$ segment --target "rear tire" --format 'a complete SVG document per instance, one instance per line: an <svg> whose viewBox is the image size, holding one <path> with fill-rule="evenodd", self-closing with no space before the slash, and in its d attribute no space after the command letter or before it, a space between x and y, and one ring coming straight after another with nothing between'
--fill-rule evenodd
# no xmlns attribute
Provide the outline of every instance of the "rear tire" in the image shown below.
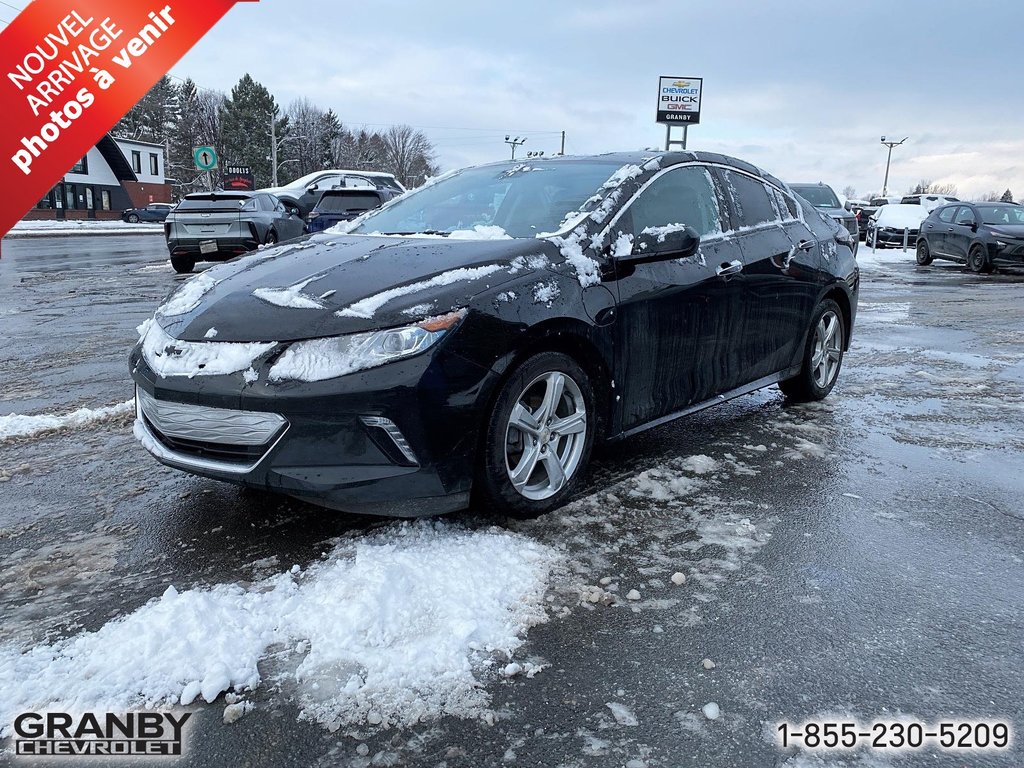
<svg viewBox="0 0 1024 768"><path fill-rule="evenodd" d="M176 273L184 274L185 273L191 273L194 269L196 262L195 258L185 257L171 256L170 260L172 267Z"/></svg>
<svg viewBox="0 0 1024 768"><path fill-rule="evenodd" d="M580 484L589 459L597 429L597 417L592 386L587 373L571 358L558 352L542 352L531 357L518 366L503 384L487 421L475 488L479 501L508 516L523 518L540 515L564 503Z"/></svg>
<svg viewBox="0 0 1024 768"><path fill-rule="evenodd" d="M971 247L968 256L968 266L974 272L979 274L991 272L992 266L989 260L988 255L984 248L978 244Z"/></svg>
<svg viewBox="0 0 1024 768"><path fill-rule="evenodd" d="M837 381L844 357L845 323L842 311L834 300L828 299L821 302L812 317L800 372L795 377L779 382L779 388L789 400L796 402L806 402L822 400L831 392Z"/></svg>
<svg viewBox="0 0 1024 768"><path fill-rule="evenodd" d="M926 239L922 239L917 243L916 256L916 263L921 266L929 266L933 261Z"/></svg>

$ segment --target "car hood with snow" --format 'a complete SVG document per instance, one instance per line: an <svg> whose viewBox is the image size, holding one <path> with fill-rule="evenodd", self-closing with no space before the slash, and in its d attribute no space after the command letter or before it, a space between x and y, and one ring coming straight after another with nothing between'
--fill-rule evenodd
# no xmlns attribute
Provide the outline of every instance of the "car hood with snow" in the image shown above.
<svg viewBox="0 0 1024 768"><path fill-rule="evenodd" d="M912 204L891 204L881 207L874 217L876 226L880 228L907 229L918 229L921 223L928 215L928 211L924 206Z"/></svg>
<svg viewBox="0 0 1024 768"><path fill-rule="evenodd" d="M214 339L219 342L290 341L399 326L464 307L481 291L495 287L514 277L530 257L540 257L543 263L559 258L556 246L543 239L462 240L439 237L406 237L318 235L299 242L287 244L208 270L185 283L158 309L156 319L170 336L187 342Z"/></svg>

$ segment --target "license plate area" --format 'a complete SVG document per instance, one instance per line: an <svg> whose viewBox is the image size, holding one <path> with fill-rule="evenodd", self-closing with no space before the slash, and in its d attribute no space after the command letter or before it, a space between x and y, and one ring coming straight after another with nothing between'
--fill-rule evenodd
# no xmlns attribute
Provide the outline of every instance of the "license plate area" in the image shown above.
<svg viewBox="0 0 1024 768"><path fill-rule="evenodd" d="M200 252L203 254L213 253L217 252L218 248L216 240L205 240L200 242Z"/></svg>

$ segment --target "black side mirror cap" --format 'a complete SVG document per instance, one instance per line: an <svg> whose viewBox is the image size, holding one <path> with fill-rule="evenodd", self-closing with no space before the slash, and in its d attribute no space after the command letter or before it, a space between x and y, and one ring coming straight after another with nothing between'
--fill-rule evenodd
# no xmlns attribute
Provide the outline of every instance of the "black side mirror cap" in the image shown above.
<svg viewBox="0 0 1024 768"><path fill-rule="evenodd" d="M700 246L700 236L691 226L670 225L666 227L650 228L640 233L634 240L632 253L616 257L621 260L636 264L657 262L690 257L697 253Z"/></svg>

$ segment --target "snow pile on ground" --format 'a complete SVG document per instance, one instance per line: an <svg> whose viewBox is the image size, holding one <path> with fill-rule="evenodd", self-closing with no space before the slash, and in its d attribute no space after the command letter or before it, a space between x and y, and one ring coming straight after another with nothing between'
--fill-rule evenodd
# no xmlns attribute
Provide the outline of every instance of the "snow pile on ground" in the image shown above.
<svg viewBox="0 0 1024 768"><path fill-rule="evenodd" d="M161 234L163 230L163 224L158 222L132 224L118 220L41 220L35 221L23 220L16 223L7 234L12 235L87 234Z"/></svg>
<svg viewBox="0 0 1024 768"><path fill-rule="evenodd" d="M154 372L162 376L185 376L189 377L230 374L239 372L251 367L256 359L272 349L277 342L254 343L231 342L192 342L177 340L168 335L156 321L148 320L141 327L143 357ZM173 353L168 353L168 348L173 348Z"/></svg>
<svg viewBox="0 0 1024 768"><path fill-rule="evenodd" d="M134 399L115 405L93 409L83 407L69 413L61 415L50 414L32 415L11 414L0 417L0 442L16 438L32 436L41 433L60 429L86 426L134 413Z"/></svg>
<svg viewBox="0 0 1024 768"><path fill-rule="evenodd" d="M390 289L363 299L335 313L335 315L370 319L381 306L399 297L416 293L435 287L449 285L457 282L475 280L486 276L503 268L502 265L495 264L468 268L460 268L444 272L426 280Z"/></svg>
<svg viewBox="0 0 1024 768"><path fill-rule="evenodd" d="M483 716L490 698L481 684L481 672L498 669L522 645L527 629L546 620L543 600L548 578L560 560L553 550L529 538L498 529L470 531L454 525L436 522L392 525L373 534L339 543L329 555L303 572L297 567L246 587L227 584L178 592L172 587L140 609L97 630L27 649L0 644L0 735L6 736L17 713L43 709L112 711L190 703L200 696L209 703L229 688L241 692L261 685L258 663L283 665L279 681L293 679L304 716L331 728L354 723L410 724L444 714L465 717Z"/></svg>

